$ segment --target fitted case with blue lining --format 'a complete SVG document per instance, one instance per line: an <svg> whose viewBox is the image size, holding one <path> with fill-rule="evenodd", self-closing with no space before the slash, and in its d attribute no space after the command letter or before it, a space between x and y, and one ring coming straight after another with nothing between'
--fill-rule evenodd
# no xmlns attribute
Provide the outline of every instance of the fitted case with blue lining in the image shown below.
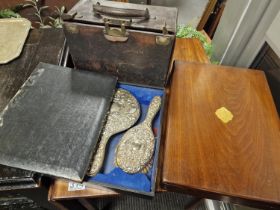
<svg viewBox="0 0 280 210"><path fill-rule="evenodd" d="M122 190L141 194L150 196L154 196L155 191L155 187L158 165L159 150L161 137L161 132L164 108L165 94L164 88L156 87L148 87L123 83L119 82L117 85L117 88L121 88L126 90L130 92L138 101L140 105L141 110L141 114L139 119L135 125L137 125L142 122L145 118L149 105L151 101L155 96L159 96L162 98L162 102L160 110L155 117L152 124L152 128L155 138L155 145L154 152L152 160L152 164L147 173L143 173L129 174L125 172L121 169L115 165L115 153L117 145L122 137L124 135L125 131L112 136L107 145L106 156L101 171L95 176L90 177L86 177L84 183L89 187L96 184Z"/></svg>

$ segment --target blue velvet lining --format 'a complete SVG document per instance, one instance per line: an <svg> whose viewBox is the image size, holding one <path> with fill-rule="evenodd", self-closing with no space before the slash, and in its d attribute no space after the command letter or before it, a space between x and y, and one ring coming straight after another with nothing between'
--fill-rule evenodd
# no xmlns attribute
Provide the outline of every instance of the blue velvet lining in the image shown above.
<svg viewBox="0 0 280 210"><path fill-rule="evenodd" d="M124 132L112 137L109 142L107 146L106 154L106 158L104 163L101 172L94 177L87 177L86 182L97 182L101 184L116 186L116 188L122 187L123 188L145 192L151 192L152 188L152 182L155 178L156 167L154 161L151 168L147 174L140 173L134 174L128 174L124 172L119 168L115 166L114 162L115 154L115 149L117 145L124 133ZM118 88L122 88L128 91L136 97L141 107L141 115L139 120L134 126L138 124L144 120L146 115L147 110L150 103L154 96L160 96L162 97L164 93L162 89L158 89L135 86L123 84L118 84ZM160 130L160 126L161 112L159 112L155 118L153 122L153 129L155 136L155 141L157 141L158 137L157 135ZM155 150L159 150L156 147Z"/></svg>

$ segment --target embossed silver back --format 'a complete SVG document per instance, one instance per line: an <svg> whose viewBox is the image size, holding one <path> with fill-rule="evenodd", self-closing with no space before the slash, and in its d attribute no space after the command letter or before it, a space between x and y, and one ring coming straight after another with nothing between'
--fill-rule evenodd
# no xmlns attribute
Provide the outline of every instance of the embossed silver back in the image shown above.
<svg viewBox="0 0 280 210"><path fill-rule="evenodd" d="M103 133L103 135L112 135L123 131L129 128L135 124L139 118L140 114L140 106L136 98L129 92L123 89L118 89L113 100L113 101L107 120Z"/></svg>
<svg viewBox="0 0 280 210"><path fill-rule="evenodd" d="M132 94L125 90L121 88L117 90L112 103L105 127L103 131L101 139L96 153L93 160L92 165L87 175L93 176L97 174L100 170L102 166L104 159L106 146L108 141L109 141L110 137L129 128L134 125L137 121L140 115L140 107L138 102L136 98Z"/></svg>
<svg viewBox="0 0 280 210"><path fill-rule="evenodd" d="M157 96L153 98L153 99L149 107L146 118L142 123L132 128L125 133L118 145L116 151L115 163L124 171L128 173L137 173L143 170L150 162L154 152L155 141L154 140L154 135L152 129L152 122L154 117L160 109L161 101L161 97Z"/></svg>

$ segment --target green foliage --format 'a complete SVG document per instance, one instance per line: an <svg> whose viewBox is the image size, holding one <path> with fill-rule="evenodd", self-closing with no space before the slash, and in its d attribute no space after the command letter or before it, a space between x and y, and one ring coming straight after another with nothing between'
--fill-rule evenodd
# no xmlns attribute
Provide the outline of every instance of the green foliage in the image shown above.
<svg viewBox="0 0 280 210"><path fill-rule="evenodd" d="M207 40L206 36L202 33L198 31L194 28L190 26L179 26L177 30L177 32L176 36L179 38L195 38L199 39L203 46L205 51L209 58L211 57L213 52L213 48L212 44L207 42Z"/></svg>
<svg viewBox="0 0 280 210"><path fill-rule="evenodd" d="M51 26L49 26L44 24L44 21L42 17L42 11L50 7L46 6L44 6L40 7L39 4L39 0L25 0L26 4L25 2L24 7L33 7L34 11L35 9L34 15L37 16L38 20L39 21L35 21L40 25L40 28L47 28Z"/></svg>
<svg viewBox="0 0 280 210"><path fill-rule="evenodd" d="M0 18L17 18L21 17L19 14L10 9L3 9L1 10L0 11Z"/></svg>
<svg viewBox="0 0 280 210"><path fill-rule="evenodd" d="M63 21L62 17L65 11L65 7L63 6L60 8L59 9L56 5L55 10L56 8L56 12L58 16L57 18L50 17L48 18L52 21L48 23L50 24L49 25L55 28L62 28Z"/></svg>
<svg viewBox="0 0 280 210"><path fill-rule="evenodd" d="M51 20L46 25L42 16L42 12L50 7L48 6L39 6L39 0L25 0L26 4L25 2L24 7L33 7L35 11L34 14L38 19L39 20L35 22L40 25L40 28L51 28L49 27L58 28L62 28L63 21L62 19L62 15L63 15L65 11L65 7L63 5L61 8L55 7L55 11L57 14L57 19L49 16L45 18Z"/></svg>

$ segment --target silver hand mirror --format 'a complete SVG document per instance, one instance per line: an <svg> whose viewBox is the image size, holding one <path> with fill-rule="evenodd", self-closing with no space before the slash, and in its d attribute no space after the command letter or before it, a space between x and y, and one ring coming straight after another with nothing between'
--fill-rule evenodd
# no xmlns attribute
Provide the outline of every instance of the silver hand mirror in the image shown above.
<svg viewBox="0 0 280 210"><path fill-rule="evenodd" d="M100 171L103 164L105 153L107 142L109 141L110 137L129 128L134 125L137 121L140 115L140 107L138 102L136 98L132 94L125 90L121 88L117 90L112 103L105 127L103 131L101 139L97 150L94 156L92 164L90 169L87 175L94 176Z"/></svg>
<svg viewBox="0 0 280 210"><path fill-rule="evenodd" d="M149 106L148 113L147 111L146 119L140 124L132 128L125 133L119 143L116 150L115 163L119 167L124 171L131 174L141 172L151 161L154 151L155 142L155 138L152 129L152 123L153 119L159 110L161 105L161 97L155 96Z"/></svg>

